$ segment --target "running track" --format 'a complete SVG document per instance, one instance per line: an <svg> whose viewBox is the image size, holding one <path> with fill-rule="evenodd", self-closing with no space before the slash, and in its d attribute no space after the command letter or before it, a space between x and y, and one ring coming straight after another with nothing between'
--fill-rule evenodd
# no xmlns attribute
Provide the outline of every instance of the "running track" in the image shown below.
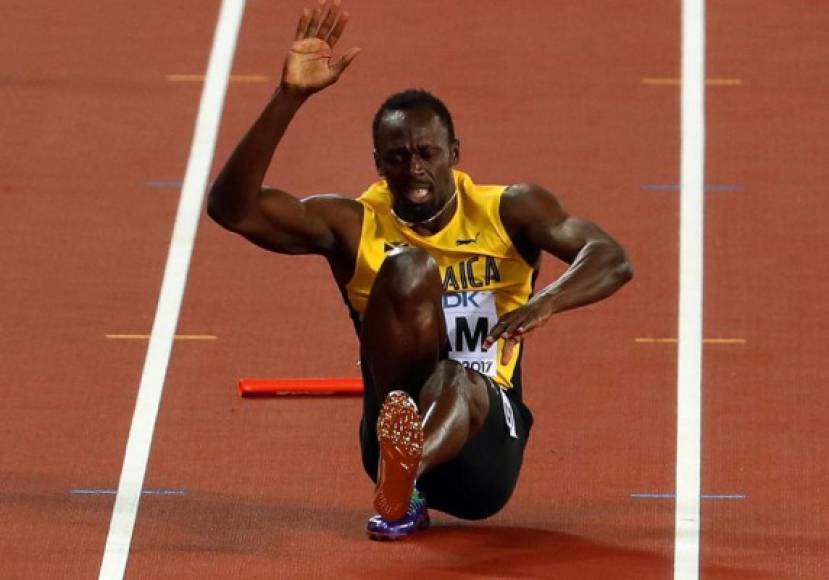
<svg viewBox="0 0 829 580"><path fill-rule="evenodd" d="M471 525L438 515L436 529L405 545L376 545L362 537L372 491L358 463L356 399L240 400L234 389L239 376L356 376L356 340L322 260L267 255L202 219L179 326L180 334L213 335L216 339L175 341L144 488L166 493L142 498L126 576L130 578L363 578L386 573L400 577L671 578L675 502L661 496L675 489L676 345L656 339L676 337L679 101L679 5L673 2L390 2L351 0L354 19L341 45L365 48L339 85L312 99L290 131L269 181L299 194L335 190L356 196L373 177L369 123L386 93L420 84L444 98L457 119L464 168L480 182L536 181L556 190L573 213L594 219L629 248L637 279L609 302L557 317L529 343L526 360L527 399L538 418L519 487L507 509L491 520ZM150 332L202 83L167 77L204 73L219 2L111 3L12 0L3 7L0 164L0 288L0 385L0 577L14 579L97 577L113 505L113 495L77 493L116 488L147 342L105 336ZM702 501L702 578L825 579L829 506L827 401L829 289L825 186L828 182L829 8L807 1L708 1L707 99L705 337L731 340L704 346L702 493L722 497ZM302 1L248 0L235 61L231 82L214 165L221 163L271 92ZM550 281L561 267L550 262L541 282Z"/></svg>

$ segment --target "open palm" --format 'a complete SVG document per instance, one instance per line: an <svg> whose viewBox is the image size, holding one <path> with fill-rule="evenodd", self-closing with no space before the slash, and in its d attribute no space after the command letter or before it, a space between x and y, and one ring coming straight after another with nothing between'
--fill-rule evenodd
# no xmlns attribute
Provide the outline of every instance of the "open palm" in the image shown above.
<svg viewBox="0 0 829 580"><path fill-rule="evenodd" d="M326 0L313 9L306 9L299 21L294 42L284 64L282 86L288 89L307 94L316 92L334 83L360 51L354 47L337 59L333 58L333 49L342 34L349 19L348 13L343 11L339 0Z"/></svg>

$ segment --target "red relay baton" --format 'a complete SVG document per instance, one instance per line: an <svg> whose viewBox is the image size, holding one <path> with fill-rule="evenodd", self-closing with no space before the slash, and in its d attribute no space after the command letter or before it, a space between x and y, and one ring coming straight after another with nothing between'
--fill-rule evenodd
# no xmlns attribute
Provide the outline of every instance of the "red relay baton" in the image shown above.
<svg viewBox="0 0 829 580"><path fill-rule="evenodd" d="M363 383L361 378L285 378L273 379L251 378L241 378L238 384L239 393L243 397L298 396L360 395L363 393Z"/></svg>

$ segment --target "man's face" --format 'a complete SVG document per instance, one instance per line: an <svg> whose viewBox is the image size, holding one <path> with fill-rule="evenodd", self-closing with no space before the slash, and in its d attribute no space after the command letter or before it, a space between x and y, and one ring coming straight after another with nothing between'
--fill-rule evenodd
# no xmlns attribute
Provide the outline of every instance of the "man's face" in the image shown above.
<svg viewBox="0 0 829 580"><path fill-rule="evenodd" d="M454 181L452 169L459 159L459 143L450 141L447 129L435 112L427 108L400 111L396 110L386 112L381 119L376 138L375 161L379 174L385 178L394 197L393 206L396 214L405 221L419 222L434 216L454 193Z"/></svg>

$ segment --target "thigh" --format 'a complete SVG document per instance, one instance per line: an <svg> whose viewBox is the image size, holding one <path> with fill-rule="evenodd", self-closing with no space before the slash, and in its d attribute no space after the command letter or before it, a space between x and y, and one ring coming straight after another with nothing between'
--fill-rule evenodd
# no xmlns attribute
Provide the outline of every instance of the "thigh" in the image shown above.
<svg viewBox="0 0 829 580"><path fill-rule="evenodd" d="M421 386L431 375L446 349L446 331L442 306L442 286L437 263L424 250L416 248L400 248L386 257L374 281L360 324L361 357L364 372L371 375L371 383L379 400L384 400L386 394L392 390L405 390L416 398Z"/></svg>
<svg viewBox="0 0 829 580"><path fill-rule="evenodd" d="M504 392L487 378L487 388L489 399L489 412L482 428L467 444L457 457L422 476L416 486L424 494L430 507L466 519L481 519L495 514L504 506L513 493L523 460L523 455L532 423L532 415L515 392Z"/></svg>

